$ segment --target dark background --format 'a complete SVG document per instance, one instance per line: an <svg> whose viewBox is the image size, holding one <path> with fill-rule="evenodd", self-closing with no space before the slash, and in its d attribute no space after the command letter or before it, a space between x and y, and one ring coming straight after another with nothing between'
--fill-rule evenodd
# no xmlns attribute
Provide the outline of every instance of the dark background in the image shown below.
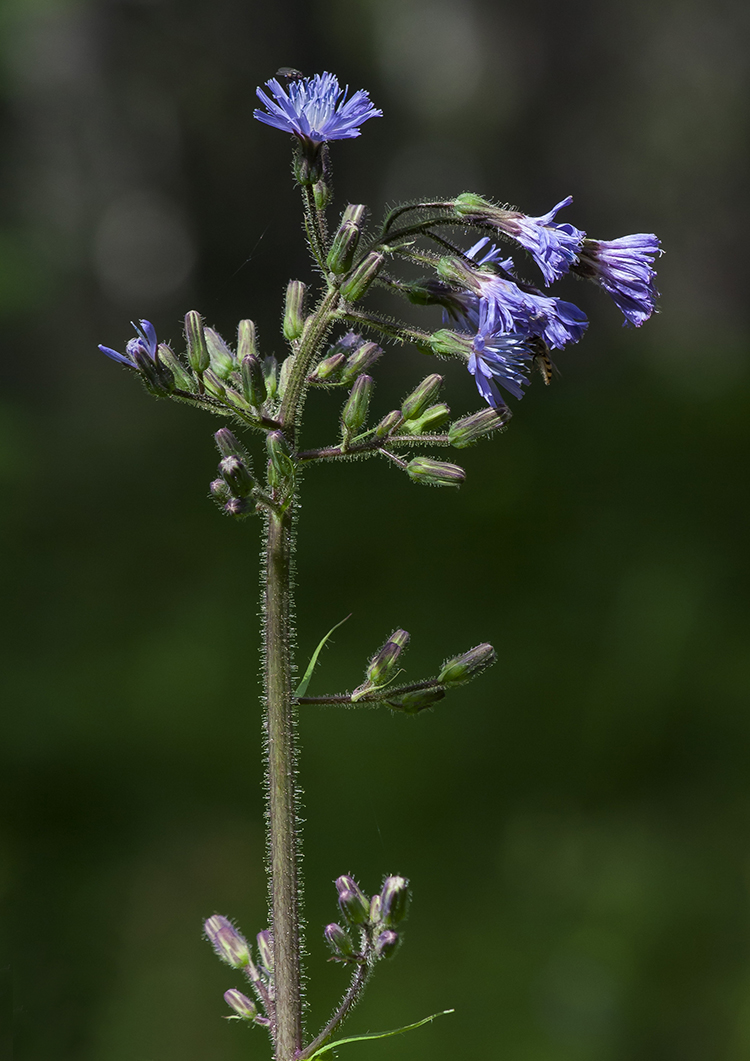
<svg viewBox="0 0 750 1061"><path fill-rule="evenodd" d="M122 349L132 319L151 318L162 339L179 341L183 311L194 306L230 338L240 317L255 318L265 350L280 353L280 299L288 276L309 278L286 136L253 121L254 90L281 65L334 72L353 88L366 87L386 115L334 150L337 200L382 205L399 197L479 191L539 215L569 192L576 200L566 219L600 238L653 230L663 238L661 314L640 331L625 330L607 296L570 279L558 287L591 315L590 334L558 358L563 376L548 389L535 382L504 436L464 454L469 480L460 492L421 489L377 462L311 469L305 479L298 554L299 660L303 666L324 631L353 611L325 654L311 693L354 686L368 655L397 624L412 631L407 677L432 672L445 656L490 639L501 661L487 676L416 719L367 710L306 709L302 724L311 1027L326 1018L346 975L327 961L320 929L335 916L333 877L350 870L372 891L387 871L409 875L416 895L403 949L383 967L346 1032L395 1027L452 1005L457 1013L402 1039L351 1046L365 1060L482 1058L536 1061L740 1061L750 1056L750 839L748 589L747 136L750 7L738 1L373 0L261 3L257 0L6 0L0 11L0 449L3 609L2 882L7 891L17 1056L25 1061L227 1061L269 1056L263 1032L224 1022L223 991L241 979L219 964L200 935L202 918L216 911L236 918L249 936L265 925L258 678L258 524L223 521L205 496L217 462L210 435L220 422L152 398L95 349L98 341ZM390 348L379 369L375 412L381 416L434 365L414 352ZM332 439L340 396L313 395L309 441ZM469 375L447 365L447 398L457 413L479 406Z"/></svg>

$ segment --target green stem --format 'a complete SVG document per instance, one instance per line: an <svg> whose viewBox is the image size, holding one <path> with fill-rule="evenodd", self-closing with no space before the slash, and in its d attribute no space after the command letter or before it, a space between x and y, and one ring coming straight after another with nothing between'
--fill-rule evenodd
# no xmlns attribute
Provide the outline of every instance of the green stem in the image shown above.
<svg viewBox="0 0 750 1061"><path fill-rule="evenodd" d="M340 296L336 288L331 287L327 290L315 310L308 318L296 353L294 366L287 384L278 418L293 444L299 415L307 384L307 377L313 361L332 324Z"/></svg>
<svg viewBox="0 0 750 1061"><path fill-rule="evenodd" d="M265 578L264 602L266 731L267 745L269 844L271 882L276 1024L275 1061L290 1061L302 1045L302 1012L300 906L298 877L299 847L297 816L296 753L296 709L292 699L290 646L292 640L291 583L292 517L288 511L285 515L268 514L265 549Z"/></svg>

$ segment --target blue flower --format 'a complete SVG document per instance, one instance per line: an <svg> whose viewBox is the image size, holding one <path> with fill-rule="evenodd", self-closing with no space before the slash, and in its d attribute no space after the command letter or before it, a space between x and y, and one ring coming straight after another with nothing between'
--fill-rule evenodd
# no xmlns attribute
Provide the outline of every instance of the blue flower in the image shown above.
<svg viewBox="0 0 750 1061"><path fill-rule="evenodd" d="M468 370L474 377L479 392L491 407L503 409L505 404L498 388L498 384L519 400L523 395L523 387L530 383L526 372L532 359L528 336L505 332L495 304L483 299L479 303L477 314L476 329L468 362Z"/></svg>
<svg viewBox="0 0 750 1061"><path fill-rule="evenodd" d="M341 89L335 74L324 74L291 82L286 90L275 78L265 83L275 98L271 98L259 87L256 93L268 112L256 108L253 115L261 122L291 133L313 144L356 137L360 135L360 125L371 117L382 116L382 111L373 106L366 90L358 90L346 101L347 88Z"/></svg>
<svg viewBox="0 0 750 1061"><path fill-rule="evenodd" d="M573 201L571 196L567 196L546 214L538 217L530 217L518 212L511 211L504 213L503 222L497 225L530 252L542 272L547 285L568 272L571 266L577 262L585 233L571 225L554 223L553 219L559 210L569 205Z"/></svg>
<svg viewBox="0 0 750 1061"><path fill-rule="evenodd" d="M653 234L640 233L608 241L585 240L575 272L596 282L608 292L625 317L624 324L639 326L653 314L658 293L654 284L656 273L652 266L656 255L661 255L660 240Z"/></svg>
<svg viewBox="0 0 750 1061"><path fill-rule="evenodd" d="M138 337L129 340L126 346L126 353L122 354L106 346L100 344L99 349L111 359L135 368L140 369L145 358L155 363L157 354L158 344L156 333L152 324L146 320L141 320L138 325L132 322Z"/></svg>

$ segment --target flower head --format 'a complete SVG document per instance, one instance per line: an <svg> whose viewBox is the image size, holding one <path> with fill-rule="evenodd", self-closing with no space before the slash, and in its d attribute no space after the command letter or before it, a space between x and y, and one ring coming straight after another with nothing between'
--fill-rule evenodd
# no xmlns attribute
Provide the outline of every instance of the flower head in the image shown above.
<svg viewBox="0 0 750 1061"><path fill-rule="evenodd" d="M577 262L582 242L585 238L585 233L571 225L554 223L553 219L559 210L569 205L573 201L571 196L567 196L543 216L530 217L519 212L508 211L503 222L499 227L529 251L542 272L547 285L568 272L571 266Z"/></svg>
<svg viewBox="0 0 750 1061"><path fill-rule="evenodd" d="M146 320L141 320L138 325L131 322L138 336L128 341L125 354L120 353L106 346L100 344L99 348L102 352L113 360L127 365L131 367L140 368L144 360L155 362L158 348L158 343L155 330L152 324Z"/></svg>
<svg viewBox="0 0 750 1061"><path fill-rule="evenodd" d="M653 314L658 293L654 283L656 274L653 265L656 255L661 254L660 241L654 234L641 233L622 237L611 241L585 240L580 253L579 262L575 270L580 275L595 281L608 292L625 317L624 323L639 326Z"/></svg>
<svg viewBox="0 0 750 1061"><path fill-rule="evenodd" d="M506 331L496 303L483 299L479 303L477 315L477 329L472 341L472 347L468 363L468 370L474 377L478 390L490 406L501 409L506 407L498 388L498 384L518 399L523 397L523 387L529 383L527 371L532 359L528 335L521 333L510 333Z"/></svg>
<svg viewBox="0 0 750 1061"><path fill-rule="evenodd" d="M274 78L265 83L274 99L258 87L257 94L267 111L256 109L253 116L261 122L291 133L313 144L360 136L360 125L369 118L382 115L382 111L373 106L366 90L358 90L347 100L348 87L341 90L336 76L329 72L290 82L287 90Z"/></svg>

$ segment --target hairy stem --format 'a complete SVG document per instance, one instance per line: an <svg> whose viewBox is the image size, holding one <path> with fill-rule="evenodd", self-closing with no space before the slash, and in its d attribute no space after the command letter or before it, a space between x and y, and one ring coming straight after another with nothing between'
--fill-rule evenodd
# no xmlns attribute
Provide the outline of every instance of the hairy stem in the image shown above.
<svg viewBox="0 0 750 1061"><path fill-rule="evenodd" d="M328 1041L338 1026L342 1023L359 1000L373 969L367 962L359 965L355 973L350 986L340 1005L325 1028L319 1034L298 1056L297 1061L304 1061Z"/></svg>
<svg viewBox="0 0 750 1061"><path fill-rule="evenodd" d="M288 511L285 515L268 514L265 560L264 618L265 622L265 673L269 841L276 1020L275 1061L290 1061L302 1044L301 946L300 932L295 726L296 710L292 700L290 644L292 639L291 584L292 517Z"/></svg>

